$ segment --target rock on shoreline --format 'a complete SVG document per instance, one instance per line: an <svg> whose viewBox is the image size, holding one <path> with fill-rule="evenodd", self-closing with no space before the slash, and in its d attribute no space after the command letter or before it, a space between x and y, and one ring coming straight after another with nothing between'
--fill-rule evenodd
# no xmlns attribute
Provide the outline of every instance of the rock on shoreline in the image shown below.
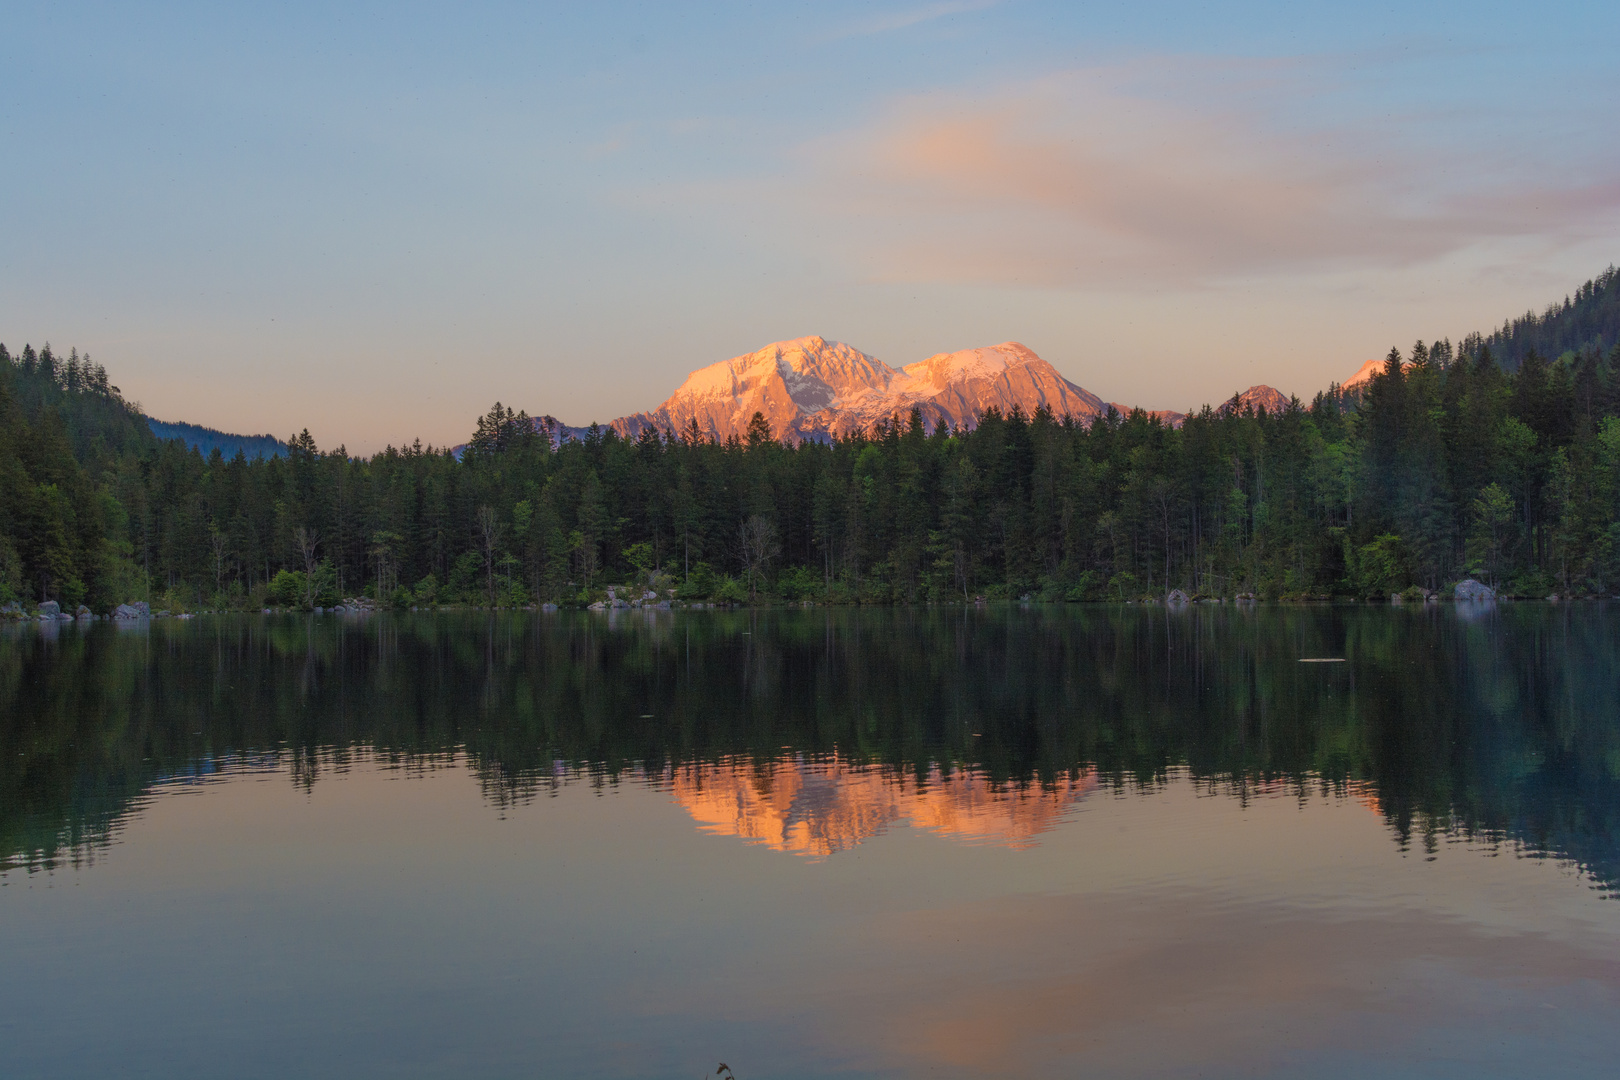
<svg viewBox="0 0 1620 1080"><path fill-rule="evenodd" d="M1454 597L1457 602L1473 602L1490 601L1496 599L1496 590L1473 579L1467 579L1457 583L1454 589Z"/></svg>

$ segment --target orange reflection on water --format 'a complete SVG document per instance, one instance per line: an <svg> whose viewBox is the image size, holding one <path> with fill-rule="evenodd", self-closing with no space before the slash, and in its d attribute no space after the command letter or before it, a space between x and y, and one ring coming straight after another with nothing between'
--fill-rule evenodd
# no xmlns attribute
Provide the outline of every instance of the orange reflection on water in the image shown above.
<svg viewBox="0 0 1620 1080"><path fill-rule="evenodd" d="M850 848L898 823L915 826L970 843L994 843L1018 849L1030 847L1098 784L1090 772L1023 787L998 785L981 775L962 771L944 773L936 764L925 777L850 764L837 758L813 760L797 757L768 762L734 761L677 767L666 772L664 780L675 799L707 833L738 837L776 849L819 859Z"/></svg>

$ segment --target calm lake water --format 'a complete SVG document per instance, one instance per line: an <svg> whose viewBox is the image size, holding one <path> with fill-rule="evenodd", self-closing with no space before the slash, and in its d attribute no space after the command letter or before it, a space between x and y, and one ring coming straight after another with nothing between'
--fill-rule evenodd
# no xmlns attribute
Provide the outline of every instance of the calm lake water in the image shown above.
<svg viewBox="0 0 1620 1080"><path fill-rule="evenodd" d="M136 626L7 627L0 637L0 1070L17 1077L700 1077L727 1061L741 1079L814 1076L1361 1077L1612 1076L1620 1063L1620 715L1620 606L1517 604L1488 609L1279 607L951 609L510 615L209 617Z"/></svg>

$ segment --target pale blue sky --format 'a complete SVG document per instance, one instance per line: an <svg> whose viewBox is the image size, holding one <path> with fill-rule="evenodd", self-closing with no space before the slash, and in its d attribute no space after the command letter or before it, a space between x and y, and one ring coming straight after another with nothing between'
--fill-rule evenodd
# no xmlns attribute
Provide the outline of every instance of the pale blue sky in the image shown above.
<svg viewBox="0 0 1620 1080"><path fill-rule="evenodd" d="M821 333L900 366L938 352L1019 339L1104 398L1181 409L1263 381L1306 396L1398 342L1477 330L1563 295L1620 253L1620 4L1433 4L939 3L784 5L79 5L12 2L1 8L0 341L88 348L153 415L278 436L307 425L321 443L367 452L393 440L460 441L493 400L583 423L655 406L691 369L785 338Z"/></svg>

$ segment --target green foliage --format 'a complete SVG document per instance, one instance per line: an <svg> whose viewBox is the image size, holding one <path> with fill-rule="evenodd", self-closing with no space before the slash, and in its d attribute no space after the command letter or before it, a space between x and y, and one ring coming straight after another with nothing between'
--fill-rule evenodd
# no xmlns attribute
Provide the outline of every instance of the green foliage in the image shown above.
<svg viewBox="0 0 1620 1080"><path fill-rule="evenodd" d="M1493 481L1482 489L1471 505L1471 527L1466 545L1467 569L1470 574L1493 583L1503 562L1506 544L1511 533L1514 514L1513 500L1508 491Z"/></svg>
<svg viewBox="0 0 1620 1080"><path fill-rule="evenodd" d="M1411 580L1410 555L1407 547L1401 536L1385 534L1357 550L1353 582L1358 595L1371 598L1386 598L1405 589Z"/></svg>
<svg viewBox="0 0 1620 1080"><path fill-rule="evenodd" d="M1556 587L1552 577L1538 567L1519 572L1509 581L1504 591L1506 595L1527 599L1537 599L1553 594Z"/></svg>
<svg viewBox="0 0 1620 1080"><path fill-rule="evenodd" d="M317 606L334 606L343 598L335 568L329 560L322 560L316 568L312 579L307 585L309 595Z"/></svg>
<svg viewBox="0 0 1620 1080"><path fill-rule="evenodd" d="M454 561L446 586L446 591L453 600L464 602L476 602L481 598L483 585L484 561L482 553L474 550L464 552Z"/></svg>
<svg viewBox="0 0 1620 1080"><path fill-rule="evenodd" d="M820 599L826 590L821 575L809 566L798 566L786 570L777 577L776 590L781 599L791 602L799 602Z"/></svg>
<svg viewBox="0 0 1620 1080"><path fill-rule="evenodd" d="M637 581L641 582L647 579L655 564L655 557L652 544L646 541L642 541L631 545L624 550L622 554L623 561L635 568Z"/></svg>
<svg viewBox="0 0 1620 1080"><path fill-rule="evenodd" d="M686 580L677 587L676 594L678 599L689 601L705 600L713 596L719 584L719 579L710 565L705 562L698 562L692 569Z"/></svg>
<svg viewBox="0 0 1620 1080"><path fill-rule="evenodd" d="M411 598L419 605L433 605L439 603L440 586L435 574L429 573L423 577L411 591Z"/></svg>
<svg viewBox="0 0 1620 1080"><path fill-rule="evenodd" d="M22 566L21 561L10 541L0 535L0 603L14 602L20 599L22 594Z"/></svg>
<svg viewBox="0 0 1620 1080"><path fill-rule="evenodd" d="M302 605L306 590L306 576L303 571L281 570L269 584L268 596L276 605L284 607L296 607Z"/></svg>

